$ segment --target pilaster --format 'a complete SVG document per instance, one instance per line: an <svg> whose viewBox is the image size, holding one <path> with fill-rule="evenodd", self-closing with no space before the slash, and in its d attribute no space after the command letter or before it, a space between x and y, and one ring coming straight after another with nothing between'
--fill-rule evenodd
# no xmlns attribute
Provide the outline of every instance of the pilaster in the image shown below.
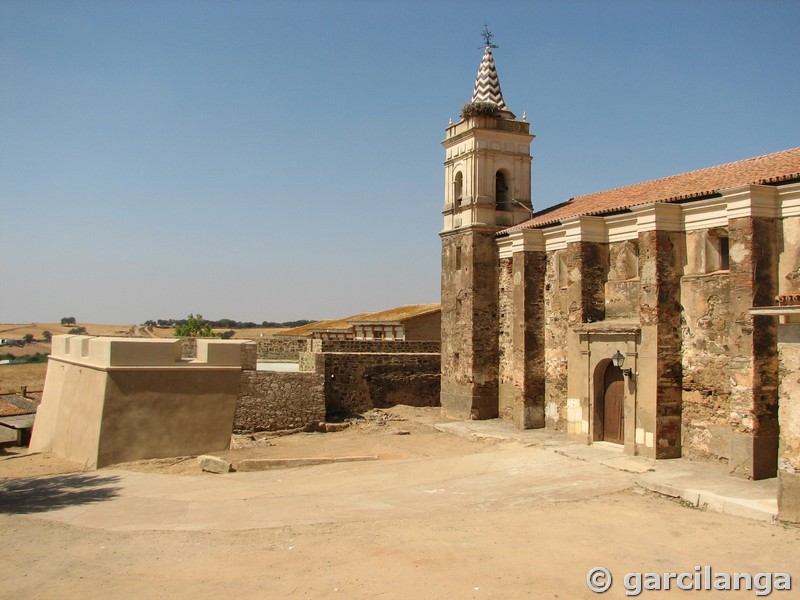
<svg viewBox="0 0 800 600"><path fill-rule="evenodd" d="M654 445L637 446L642 455L654 458L676 458L681 456L682 362L680 285L682 248L680 234L673 231L650 230L639 232L640 321L641 325L641 342L638 359L639 374L638 379L637 436L640 429L645 440L652 437Z"/></svg>
<svg viewBox="0 0 800 600"><path fill-rule="evenodd" d="M545 426L544 315L544 290L547 262L544 251L518 251L507 257L501 258L499 279L500 311L499 416L514 422L518 428L540 428Z"/></svg>
<svg viewBox="0 0 800 600"><path fill-rule="evenodd" d="M752 315L749 311L753 306L772 306L777 290L777 235L775 219L769 216L747 216L740 207L735 217L730 219L728 227L730 253L731 325L731 359L730 366L732 377L729 422L732 430L730 442L730 467L733 474L754 479L774 477L777 470L778 432L778 360L774 350L777 344L777 329L773 318L765 315Z"/></svg>

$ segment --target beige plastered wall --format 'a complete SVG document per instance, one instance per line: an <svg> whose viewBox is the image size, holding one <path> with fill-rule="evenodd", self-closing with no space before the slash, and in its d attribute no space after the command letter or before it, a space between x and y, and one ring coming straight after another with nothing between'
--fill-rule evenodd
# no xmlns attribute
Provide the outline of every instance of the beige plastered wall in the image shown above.
<svg viewBox="0 0 800 600"><path fill-rule="evenodd" d="M229 445L240 379L243 345L253 343L229 340L198 340L197 359L181 361L181 341L59 335L53 338L42 403L37 413L31 441L31 451L52 453L93 468L134 460L189 455L224 449Z"/></svg>

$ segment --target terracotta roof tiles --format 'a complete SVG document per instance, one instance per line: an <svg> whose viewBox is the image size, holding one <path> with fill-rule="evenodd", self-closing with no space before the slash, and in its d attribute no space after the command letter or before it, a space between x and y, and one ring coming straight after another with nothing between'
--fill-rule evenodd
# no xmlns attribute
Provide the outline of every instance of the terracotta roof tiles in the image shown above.
<svg viewBox="0 0 800 600"><path fill-rule="evenodd" d="M499 235L526 228L536 228L555 224L571 217L602 214L621 211L633 206L659 202L672 202L714 195L721 190L747 185L771 184L800 178L800 147L783 151L627 186L577 197L534 214L532 219L501 231Z"/></svg>

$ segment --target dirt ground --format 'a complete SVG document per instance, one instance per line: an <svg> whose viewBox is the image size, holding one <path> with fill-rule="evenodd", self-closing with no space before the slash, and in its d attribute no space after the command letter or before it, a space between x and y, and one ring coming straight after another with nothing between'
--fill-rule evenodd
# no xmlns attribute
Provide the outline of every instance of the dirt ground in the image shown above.
<svg viewBox="0 0 800 600"><path fill-rule="evenodd" d="M554 479L583 463L566 459L542 464L539 484L536 472L527 474L526 487L502 498L488 484L465 489L461 502L444 503L438 486L423 489L430 495L430 510L388 512L372 506L362 517L319 517L314 506L330 500L316 493L318 479L340 477L341 488L367 494L379 476L401 495L419 479L434 480L444 461L480 459L490 466L534 451L520 444L468 440L435 431L433 410L399 407L340 432L236 438L242 448L231 453L275 457L376 454L381 461L289 470L284 476L262 473L201 474L192 458L136 462L98 471L98 475L137 471L175 481L242 482L281 482L281 497L290 505L296 499L295 513L280 526L234 531L221 530L181 531L115 530L66 524L48 519L47 510L0 509L0 570L4 579L0 597L61 598L483 598L595 598L585 584L591 567L606 566L616 578L607 598L626 598L622 580L626 572L694 572L695 565L709 565L717 572L787 572L800 578L800 529L691 509L633 486L610 493L588 492L569 500L542 495ZM0 486L27 478L74 471L78 466L50 457L22 455L9 450L0 459ZM691 591L643 591L641 597L674 598L692 596ZM715 593L723 598L754 598L756 591ZM771 597L790 598L797 592L774 591ZM508 479L522 476L512 468L503 476ZM441 488L453 483L442 474Z"/></svg>

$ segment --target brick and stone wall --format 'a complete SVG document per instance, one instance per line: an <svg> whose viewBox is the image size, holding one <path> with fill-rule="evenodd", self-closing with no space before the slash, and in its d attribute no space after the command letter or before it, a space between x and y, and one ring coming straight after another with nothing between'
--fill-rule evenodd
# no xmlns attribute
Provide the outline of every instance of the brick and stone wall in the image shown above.
<svg viewBox="0 0 800 600"><path fill-rule="evenodd" d="M639 376L639 419L643 423L646 434L651 432L650 427L654 425L655 458L672 458L681 456L681 437L682 375L680 280L682 273L682 234L668 231L648 231L639 233L638 242L639 250L641 343L639 347L638 369L648 376Z"/></svg>
<svg viewBox="0 0 800 600"><path fill-rule="evenodd" d="M325 406L324 379L323 374L311 373L296 373L244 370L242 374L238 399L234 417L233 431L269 431L301 427L312 421L324 420L326 412Z"/></svg>
<svg viewBox="0 0 800 600"><path fill-rule="evenodd" d="M273 338L257 339L258 349L258 360L262 362L267 361L278 361L295 362L299 361L299 353L306 351L310 340L302 339L284 339L272 337Z"/></svg>

